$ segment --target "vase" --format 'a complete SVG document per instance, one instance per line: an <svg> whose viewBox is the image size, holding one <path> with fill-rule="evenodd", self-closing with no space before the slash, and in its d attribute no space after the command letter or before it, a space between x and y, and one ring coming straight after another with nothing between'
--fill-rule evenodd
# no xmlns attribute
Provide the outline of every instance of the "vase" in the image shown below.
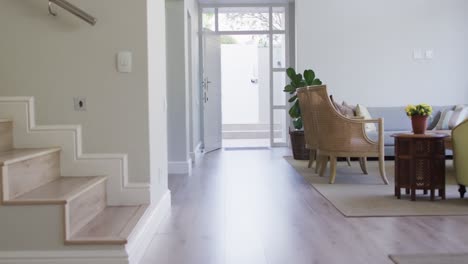
<svg viewBox="0 0 468 264"><path fill-rule="evenodd" d="M296 130L295 131L291 131L289 132L290 136L293 153L293 156L295 160L309 160L309 155L310 151L306 148L305 138L304 131L300 131Z"/></svg>
<svg viewBox="0 0 468 264"><path fill-rule="evenodd" d="M425 134L427 127L427 122L428 116L416 115L415 115L411 117L413 132L415 134Z"/></svg>

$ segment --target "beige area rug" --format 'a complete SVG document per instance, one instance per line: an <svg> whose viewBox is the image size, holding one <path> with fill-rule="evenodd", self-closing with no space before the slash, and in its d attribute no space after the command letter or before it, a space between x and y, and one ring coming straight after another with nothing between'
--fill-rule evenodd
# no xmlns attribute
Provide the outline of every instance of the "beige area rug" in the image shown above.
<svg viewBox="0 0 468 264"><path fill-rule="evenodd" d="M328 167L324 177L321 177L314 173L314 169L307 168L307 161L299 161L295 160L291 157L284 157L295 169L302 176L321 194L327 199L344 215L350 217L373 217L396 216L436 216L459 215L468 215L468 198L463 199L459 199L458 186L455 181L452 161L447 161L446 196L446 200L437 200L432 202L429 195L423 195L422 190L417 192L416 201L411 201L409 195L405 195L405 191L402 188L402 199L398 200L394 195L394 161L386 161L386 171L390 184L384 185L378 170L378 163L373 161L368 161L368 169L369 175L364 175L360 169L358 162L352 162L351 168L344 162L338 162L336 179L335 184L328 184L329 176Z"/></svg>
<svg viewBox="0 0 468 264"><path fill-rule="evenodd" d="M468 254L417 254L415 255L391 255L390 257L394 263L399 264L468 264Z"/></svg>

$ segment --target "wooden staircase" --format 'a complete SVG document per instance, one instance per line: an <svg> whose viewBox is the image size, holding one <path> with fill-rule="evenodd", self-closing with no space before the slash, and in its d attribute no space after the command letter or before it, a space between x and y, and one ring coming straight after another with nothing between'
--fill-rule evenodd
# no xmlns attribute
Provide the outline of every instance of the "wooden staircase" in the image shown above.
<svg viewBox="0 0 468 264"><path fill-rule="evenodd" d="M62 207L63 215L64 241L65 245L126 245L136 225L147 209L147 205L131 206L108 206L106 197L107 193L107 178L104 174L91 177L71 177L64 175L60 175L60 157L61 149L57 147L34 149L15 149L13 145L13 121L2 119L0 123L0 200L1 206L54 205ZM31 224L34 224L34 219L31 219Z"/></svg>

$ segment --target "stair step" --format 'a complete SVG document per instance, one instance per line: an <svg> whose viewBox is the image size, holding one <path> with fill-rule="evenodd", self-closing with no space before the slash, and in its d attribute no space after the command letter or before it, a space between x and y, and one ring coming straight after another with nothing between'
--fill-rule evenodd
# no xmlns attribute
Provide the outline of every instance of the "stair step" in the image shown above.
<svg viewBox="0 0 468 264"><path fill-rule="evenodd" d="M41 148L39 149L14 149L0 153L0 167L3 167L0 188L1 186L3 192L0 200L6 201L15 199L15 198L31 191L43 185L58 179L60 176L60 148Z"/></svg>
<svg viewBox="0 0 468 264"><path fill-rule="evenodd" d="M5 202L5 204L31 205L40 204L64 204L96 185L106 180L106 177L102 176L97 176L93 177L61 177L56 180L41 186L29 192L19 196L11 200Z"/></svg>
<svg viewBox="0 0 468 264"><path fill-rule="evenodd" d="M138 206L108 206L87 224L69 238L65 243L69 245L87 245L91 244L100 245L122 245L126 244L131 233L141 217L147 209L147 205L140 205Z"/></svg>
<svg viewBox="0 0 468 264"><path fill-rule="evenodd" d="M8 165L19 162L49 154L60 151L60 148L39 148L35 149L33 148L31 149L13 149L8 151L0 152L0 166L7 165Z"/></svg>
<svg viewBox="0 0 468 264"><path fill-rule="evenodd" d="M256 123L252 124L223 124L222 127L223 132L225 130L229 131L234 130L234 131L239 130L269 130L270 128L270 124L263 124ZM281 129L281 125L279 124L275 124L273 125L274 129Z"/></svg>
<svg viewBox="0 0 468 264"><path fill-rule="evenodd" d="M268 139L270 136L270 131L268 130L260 131L255 131L251 130L253 131L222 131L222 138L225 139ZM277 138L277 137L281 137L282 133L281 131L274 130L274 137Z"/></svg>

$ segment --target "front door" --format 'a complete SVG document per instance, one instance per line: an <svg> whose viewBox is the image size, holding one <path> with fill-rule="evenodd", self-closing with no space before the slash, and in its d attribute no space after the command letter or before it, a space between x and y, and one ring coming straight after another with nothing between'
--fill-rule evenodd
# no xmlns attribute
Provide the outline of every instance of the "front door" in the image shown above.
<svg viewBox="0 0 468 264"><path fill-rule="evenodd" d="M204 117L204 152L210 152L222 148L222 118L221 95L221 51L220 36L207 33L205 33L203 39L203 83Z"/></svg>

